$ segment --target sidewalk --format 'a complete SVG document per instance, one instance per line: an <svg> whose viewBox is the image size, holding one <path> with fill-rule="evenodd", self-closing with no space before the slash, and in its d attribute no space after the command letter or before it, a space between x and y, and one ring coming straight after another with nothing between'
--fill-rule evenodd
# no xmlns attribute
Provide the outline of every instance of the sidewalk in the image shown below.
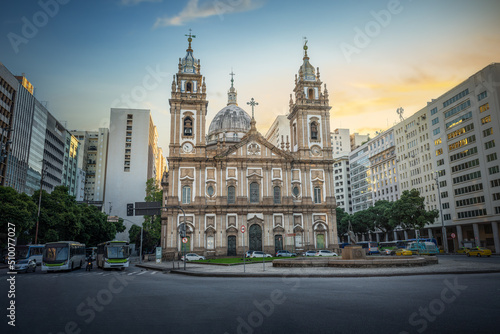
<svg viewBox="0 0 500 334"><path fill-rule="evenodd" d="M336 268L328 267L296 268L277 268L272 266L272 263L265 263L265 272L262 263L254 263L243 265L224 266L216 265L194 263L186 262L186 271L184 271L182 262L176 261L174 270L172 262L163 262L160 264L153 262L146 262L134 264L138 267L154 270L186 275L206 277L281 277L285 276L290 277L375 277L398 276L425 275L460 274L483 273L500 273L500 260L492 262L491 261L482 263L480 258L478 261L462 261L465 259L460 257L438 256L439 262L438 264L416 267L367 268Z"/></svg>

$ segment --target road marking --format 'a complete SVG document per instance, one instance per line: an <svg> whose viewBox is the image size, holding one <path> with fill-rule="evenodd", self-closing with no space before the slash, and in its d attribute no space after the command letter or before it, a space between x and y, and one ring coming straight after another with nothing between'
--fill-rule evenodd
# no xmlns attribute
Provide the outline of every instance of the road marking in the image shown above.
<svg viewBox="0 0 500 334"><path fill-rule="evenodd" d="M136 275L141 275L146 273L146 271L144 271L139 273Z"/></svg>
<svg viewBox="0 0 500 334"><path fill-rule="evenodd" d="M153 275L157 273L157 271L154 271L150 274Z"/></svg>
<svg viewBox="0 0 500 334"><path fill-rule="evenodd" d="M136 273L134 272L130 272L132 273L128 273L127 275L132 275Z"/></svg>

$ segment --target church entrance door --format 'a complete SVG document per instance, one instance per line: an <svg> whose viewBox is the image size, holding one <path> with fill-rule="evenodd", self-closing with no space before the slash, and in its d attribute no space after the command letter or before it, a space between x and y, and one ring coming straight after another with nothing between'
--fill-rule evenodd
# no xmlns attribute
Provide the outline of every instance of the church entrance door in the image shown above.
<svg viewBox="0 0 500 334"><path fill-rule="evenodd" d="M319 249L324 249L325 247L325 235L323 234L318 234L316 237L316 248Z"/></svg>
<svg viewBox="0 0 500 334"><path fill-rule="evenodd" d="M236 256L236 236L228 236L228 243L227 256Z"/></svg>
<svg viewBox="0 0 500 334"><path fill-rule="evenodd" d="M256 224L254 224L250 226L249 231L249 250L256 251L258 251L262 250L262 230L260 226Z"/></svg>
<svg viewBox="0 0 500 334"><path fill-rule="evenodd" d="M283 250L283 239L282 235L275 235L275 253L279 251L279 250Z"/></svg>

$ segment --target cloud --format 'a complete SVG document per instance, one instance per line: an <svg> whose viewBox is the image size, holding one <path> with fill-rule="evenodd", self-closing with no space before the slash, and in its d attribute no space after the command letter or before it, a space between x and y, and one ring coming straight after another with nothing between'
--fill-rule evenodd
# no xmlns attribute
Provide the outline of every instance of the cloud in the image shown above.
<svg viewBox="0 0 500 334"><path fill-rule="evenodd" d="M233 13L249 11L254 10L262 5L254 0L218 0L206 2L199 4L199 0L190 0L186 6L177 16L158 18L155 23L154 28L169 26L180 26L200 18L205 18L217 15L223 20L223 15ZM130 2L134 0L126 0Z"/></svg>
<svg viewBox="0 0 500 334"><path fill-rule="evenodd" d="M164 0L121 0L121 4L127 6L131 6L139 4L145 2L161 2Z"/></svg>

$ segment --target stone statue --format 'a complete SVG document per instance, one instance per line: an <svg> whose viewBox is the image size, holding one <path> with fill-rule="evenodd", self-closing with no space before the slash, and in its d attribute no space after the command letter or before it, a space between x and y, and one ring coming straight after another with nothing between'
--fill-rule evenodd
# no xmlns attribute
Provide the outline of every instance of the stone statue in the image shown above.
<svg viewBox="0 0 500 334"><path fill-rule="evenodd" d="M347 233L350 238L351 244L356 244L357 242L357 238L354 232L353 232L351 223L349 220L348 229Z"/></svg>

